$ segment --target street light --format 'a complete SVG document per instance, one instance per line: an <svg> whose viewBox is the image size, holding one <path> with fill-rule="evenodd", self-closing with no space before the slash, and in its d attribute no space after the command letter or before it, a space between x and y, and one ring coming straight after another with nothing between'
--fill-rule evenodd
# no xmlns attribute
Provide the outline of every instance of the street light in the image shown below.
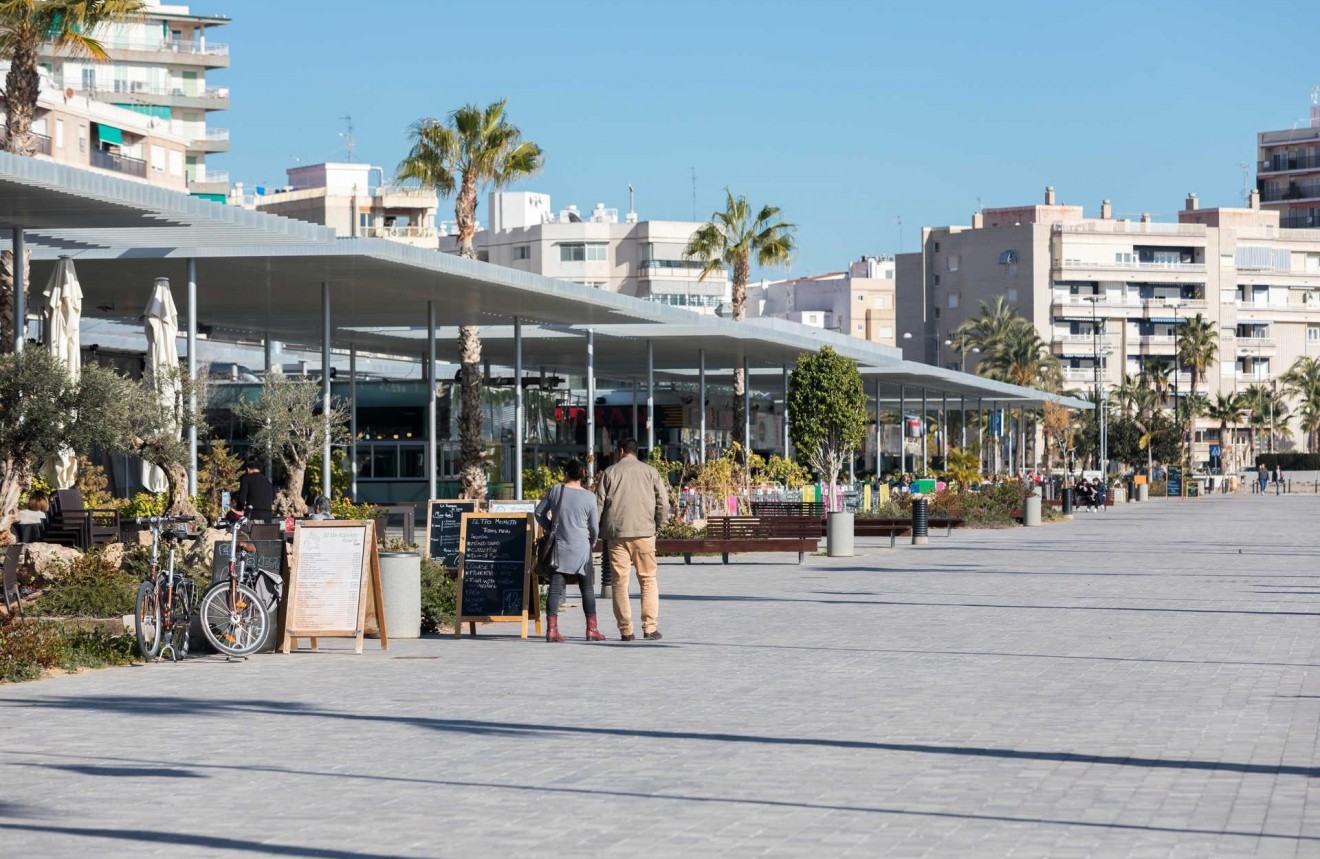
<svg viewBox="0 0 1320 859"><path fill-rule="evenodd" d="M1186 464L1187 460L1184 447L1184 427L1180 418L1178 409L1179 397L1180 356L1179 341L1179 329L1180 325L1179 310L1185 305L1180 300L1166 302L1165 306L1173 311L1174 317L1174 358L1173 362L1174 382L1174 401L1173 406L1175 422L1179 429L1179 456L1180 464Z"/></svg>
<svg viewBox="0 0 1320 859"><path fill-rule="evenodd" d="M1099 452L1099 466L1103 480L1107 481L1107 424L1105 412L1104 366L1103 353L1100 344L1100 335L1101 331L1098 318L1098 305L1103 298L1099 294L1082 297L1092 306L1094 366L1095 370L1095 400L1099 411L1098 420Z"/></svg>
<svg viewBox="0 0 1320 859"><path fill-rule="evenodd" d="M939 333L937 329L935 332L924 334L921 337L935 339L937 348L934 366L940 366L941 359ZM902 336L902 340L910 340L914 339L912 332L905 332ZM952 340L946 338L943 342L944 345L952 345Z"/></svg>

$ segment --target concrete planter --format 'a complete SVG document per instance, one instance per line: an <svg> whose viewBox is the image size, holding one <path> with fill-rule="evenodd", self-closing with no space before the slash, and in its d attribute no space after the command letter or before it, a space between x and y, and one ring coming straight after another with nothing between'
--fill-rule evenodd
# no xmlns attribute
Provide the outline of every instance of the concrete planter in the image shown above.
<svg viewBox="0 0 1320 859"><path fill-rule="evenodd" d="M850 512L829 512L827 516L826 530L827 548L827 556L832 557L852 557L854 553L854 514Z"/></svg>
<svg viewBox="0 0 1320 859"><path fill-rule="evenodd" d="M420 638L421 632L421 611L420 554L399 552L379 554L382 586L382 595L386 619L385 630L390 639Z"/></svg>

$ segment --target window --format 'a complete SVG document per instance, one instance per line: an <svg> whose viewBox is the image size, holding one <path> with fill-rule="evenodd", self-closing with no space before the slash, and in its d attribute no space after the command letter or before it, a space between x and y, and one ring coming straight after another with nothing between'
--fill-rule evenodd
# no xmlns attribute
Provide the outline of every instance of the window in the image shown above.
<svg viewBox="0 0 1320 859"><path fill-rule="evenodd" d="M84 66L81 71L81 87L83 91L94 91L96 87L96 71L94 67Z"/></svg>
<svg viewBox="0 0 1320 859"><path fill-rule="evenodd" d="M957 293L952 293L947 296L947 302L949 309L956 309L959 305L959 297Z"/></svg>
<svg viewBox="0 0 1320 859"><path fill-rule="evenodd" d="M856 299L860 302L864 302L865 300L865 296L863 295L859 295Z"/></svg>
<svg viewBox="0 0 1320 859"><path fill-rule="evenodd" d="M1307 327L1307 340L1313 342L1320 341L1320 326L1311 325Z"/></svg>
<svg viewBox="0 0 1320 859"><path fill-rule="evenodd" d="M169 173L173 176L182 176L184 171L183 166L183 152L176 150L170 150L168 154L168 159Z"/></svg>
<svg viewBox="0 0 1320 859"><path fill-rule="evenodd" d="M960 256L956 254L950 254L947 258L947 270L950 272L958 272L960 265Z"/></svg>
<svg viewBox="0 0 1320 859"><path fill-rule="evenodd" d="M530 245L516 245L513 249L513 258L515 261L522 260L526 260L530 259Z"/></svg>
<svg viewBox="0 0 1320 859"><path fill-rule="evenodd" d="M85 125L80 125L78 133L78 149L80 153L87 153L88 135L88 127Z"/></svg>
<svg viewBox="0 0 1320 859"><path fill-rule="evenodd" d="M1018 290L1015 288L1010 288L1005 290L1005 297L1008 302L1016 302L1018 299Z"/></svg>
<svg viewBox="0 0 1320 859"><path fill-rule="evenodd" d="M938 286L939 285L941 280L939 275L934 275L934 285Z"/></svg>
<svg viewBox="0 0 1320 859"><path fill-rule="evenodd" d="M560 262L607 261L607 243L599 242L579 243L564 243L560 245Z"/></svg>
<svg viewBox="0 0 1320 859"><path fill-rule="evenodd" d="M151 169L155 172L164 172L166 164L166 150L161 146L152 144L151 149Z"/></svg>
<svg viewBox="0 0 1320 859"><path fill-rule="evenodd" d="M940 245L938 241L933 243L933 252L939 253L940 249Z"/></svg>
<svg viewBox="0 0 1320 859"><path fill-rule="evenodd" d="M359 212L358 223L359 228L366 229L372 227L372 214L368 212Z"/></svg>
<svg viewBox="0 0 1320 859"><path fill-rule="evenodd" d="M60 149L64 148L64 142L65 124L63 119L57 119L55 123L54 144L55 148Z"/></svg>

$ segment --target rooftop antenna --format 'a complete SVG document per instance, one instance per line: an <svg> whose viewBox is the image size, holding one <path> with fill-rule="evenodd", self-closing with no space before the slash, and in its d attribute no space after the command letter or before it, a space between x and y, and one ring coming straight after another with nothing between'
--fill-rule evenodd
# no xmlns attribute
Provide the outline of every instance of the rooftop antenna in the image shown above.
<svg viewBox="0 0 1320 859"><path fill-rule="evenodd" d="M1313 85L1311 92L1311 100L1310 123L1311 127L1316 128L1320 127L1320 85Z"/></svg>
<svg viewBox="0 0 1320 859"><path fill-rule="evenodd" d="M697 219L697 206L696 202L697 194L697 182L696 178L695 167L691 167L692 193L692 219L695 223Z"/></svg>
<svg viewBox="0 0 1320 859"><path fill-rule="evenodd" d="M1237 166L1240 168L1243 174L1243 186L1241 194L1244 206L1250 205L1250 193L1249 176L1251 165L1245 162L1238 162Z"/></svg>
<svg viewBox="0 0 1320 859"><path fill-rule="evenodd" d="M629 209L625 220L630 223L636 222L637 218L635 208L635 194L633 185L629 182L628 186L629 196Z"/></svg>
<svg viewBox="0 0 1320 859"><path fill-rule="evenodd" d="M896 221L898 236L898 252L901 253L903 245L902 234L902 222L901 215L897 215L895 220Z"/></svg>
<svg viewBox="0 0 1320 859"><path fill-rule="evenodd" d="M347 158L349 164L353 162L355 147L355 143L353 135L354 126L351 115L345 115L339 118L346 122L346 130L338 135L346 140Z"/></svg>

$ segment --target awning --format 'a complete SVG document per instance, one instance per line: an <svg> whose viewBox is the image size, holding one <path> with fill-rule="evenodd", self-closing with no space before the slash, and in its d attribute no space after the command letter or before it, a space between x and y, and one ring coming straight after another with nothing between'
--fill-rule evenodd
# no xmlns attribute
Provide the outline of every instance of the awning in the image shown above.
<svg viewBox="0 0 1320 859"><path fill-rule="evenodd" d="M104 143L122 146L123 142L121 130L115 127L99 123L95 123L97 129L99 140Z"/></svg>

